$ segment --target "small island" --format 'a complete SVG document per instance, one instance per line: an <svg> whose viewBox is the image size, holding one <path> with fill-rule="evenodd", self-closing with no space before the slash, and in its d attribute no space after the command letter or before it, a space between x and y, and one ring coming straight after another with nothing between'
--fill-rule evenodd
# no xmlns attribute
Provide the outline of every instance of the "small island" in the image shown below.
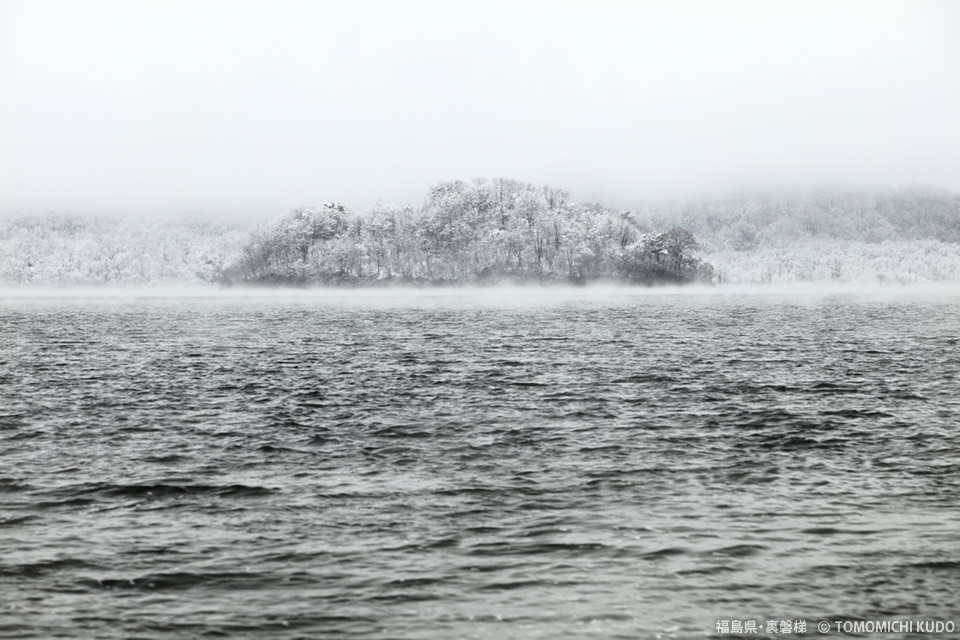
<svg viewBox="0 0 960 640"><path fill-rule="evenodd" d="M236 261L221 272L220 281L229 285L357 286L392 284L428 285L513 283L570 284L611 281L645 285L714 282L714 268L697 257L700 246L692 233L678 226L657 233L639 223L630 212L572 202L567 191L506 179L480 180L443 182L433 187L420 208L377 205L363 212L352 212L339 203L328 203L318 208L297 208L270 225L253 233Z"/></svg>

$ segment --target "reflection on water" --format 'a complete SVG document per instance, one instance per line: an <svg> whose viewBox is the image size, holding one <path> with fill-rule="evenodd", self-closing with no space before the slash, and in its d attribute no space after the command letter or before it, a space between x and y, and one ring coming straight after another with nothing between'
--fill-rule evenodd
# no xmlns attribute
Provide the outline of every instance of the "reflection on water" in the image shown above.
<svg viewBox="0 0 960 640"><path fill-rule="evenodd" d="M0 306L0 627L14 637L45 638L60 634L110 638L277 637L685 637L710 635L721 618L951 617L960 585L960 452L958 388L960 295L718 295L693 292L494 290L340 293L199 298L7 299Z"/></svg>

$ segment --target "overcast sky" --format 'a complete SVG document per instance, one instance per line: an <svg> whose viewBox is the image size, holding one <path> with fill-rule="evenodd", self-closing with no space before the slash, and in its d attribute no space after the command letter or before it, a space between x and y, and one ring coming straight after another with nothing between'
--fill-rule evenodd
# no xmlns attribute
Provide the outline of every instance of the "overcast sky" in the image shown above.
<svg viewBox="0 0 960 640"><path fill-rule="evenodd" d="M769 185L926 183L960 190L960 3L912 1L694 2L398 1L394 2L102 1L69 2L0 0L0 210L127 211L136 214L208 210L260 214L332 200L363 207L377 200L418 204L430 185L441 180L503 176L568 188L578 197L617 205L665 195Z"/></svg>

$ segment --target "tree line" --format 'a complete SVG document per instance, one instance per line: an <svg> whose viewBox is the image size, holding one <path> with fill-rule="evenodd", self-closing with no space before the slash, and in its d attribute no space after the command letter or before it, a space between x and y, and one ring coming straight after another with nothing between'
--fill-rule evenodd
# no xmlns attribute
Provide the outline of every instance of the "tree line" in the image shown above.
<svg viewBox="0 0 960 640"><path fill-rule="evenodd" d="M256 227L247 218L202 216L160 218L85 216L54 214L13 216L0 214L0 285L95 285L99 284L272 282L449 281L510 279L576 281L611 278L653 282L698 279L728 282L778 282L832 280L960 280L960 194L928 188L755 192L710 199L640 203L626 211L573 202L565 191L508 180L479 180L471 183L449 182L436 185L418 207L375 206L358 213L336 204L288 212L272 224Z"/></svg>
<svg viewBox="0 0 960 640"><path fill-rule="evenodd" d="M702 242L707 253L717 250L748 252L759 249L791 246L809 241L842 240L878 243L891 241L934 240L949 243L960 243L960 194L941 189L915 186L902 188L844 189L828 189L793 191L757 191L712 198L671 203L641 204L633 209L640 220L652 226L680 225L695 234Z"/></svg>

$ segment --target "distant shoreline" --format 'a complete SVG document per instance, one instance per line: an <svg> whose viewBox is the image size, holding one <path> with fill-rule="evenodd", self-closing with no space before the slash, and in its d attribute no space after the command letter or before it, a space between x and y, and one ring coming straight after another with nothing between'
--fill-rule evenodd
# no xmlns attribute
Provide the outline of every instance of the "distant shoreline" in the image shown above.
<svg viewBox="0 0 960 640"><path fill-rule="evenodd" d="M447 298L493 304L537 304L584 298L600 301L622 298L671 297L734 298L740 296L768 296L789 298L812 299L834 296L860 296L881 298L893 298L931 295L936 296L960 297L960 281L944 281L917 283L837 282L811 282L711 285L704 283L681 285L639 286L607 281L590 283L584 286L565 284L542 285L537 283L464 284L452 286L413 286L397 284L381 286L227 286L205 283L155 283L138 285L122 284L40 286L34 285L0 286L0 304L17 300L104 299L131 301L138 299L244 300L297 299L303 300L348 299L371 302L383 301L387 303Z"/></svg>
<svg viewBox="0 0 960 640"><path fill-rule="evenodd" d="M381 205L355 212L331 203L317 209L297 209L260 224L204 217L141 220L120 217L49 214L30 216L0 215L0 286L113 286L117 284L232 283L280 280L291 286L394 286L398 281L414 287L511 281L583 284L578 277L640 278L643 285L661 285L664 270L677 277L727 284L869 282L897 284L960 280L960 194L919 189L814 191L782 197L758 194L621 211L570 201L562 190L503 180L480 180L469 183L443 183L433 188L422 207Z"/></svg>

